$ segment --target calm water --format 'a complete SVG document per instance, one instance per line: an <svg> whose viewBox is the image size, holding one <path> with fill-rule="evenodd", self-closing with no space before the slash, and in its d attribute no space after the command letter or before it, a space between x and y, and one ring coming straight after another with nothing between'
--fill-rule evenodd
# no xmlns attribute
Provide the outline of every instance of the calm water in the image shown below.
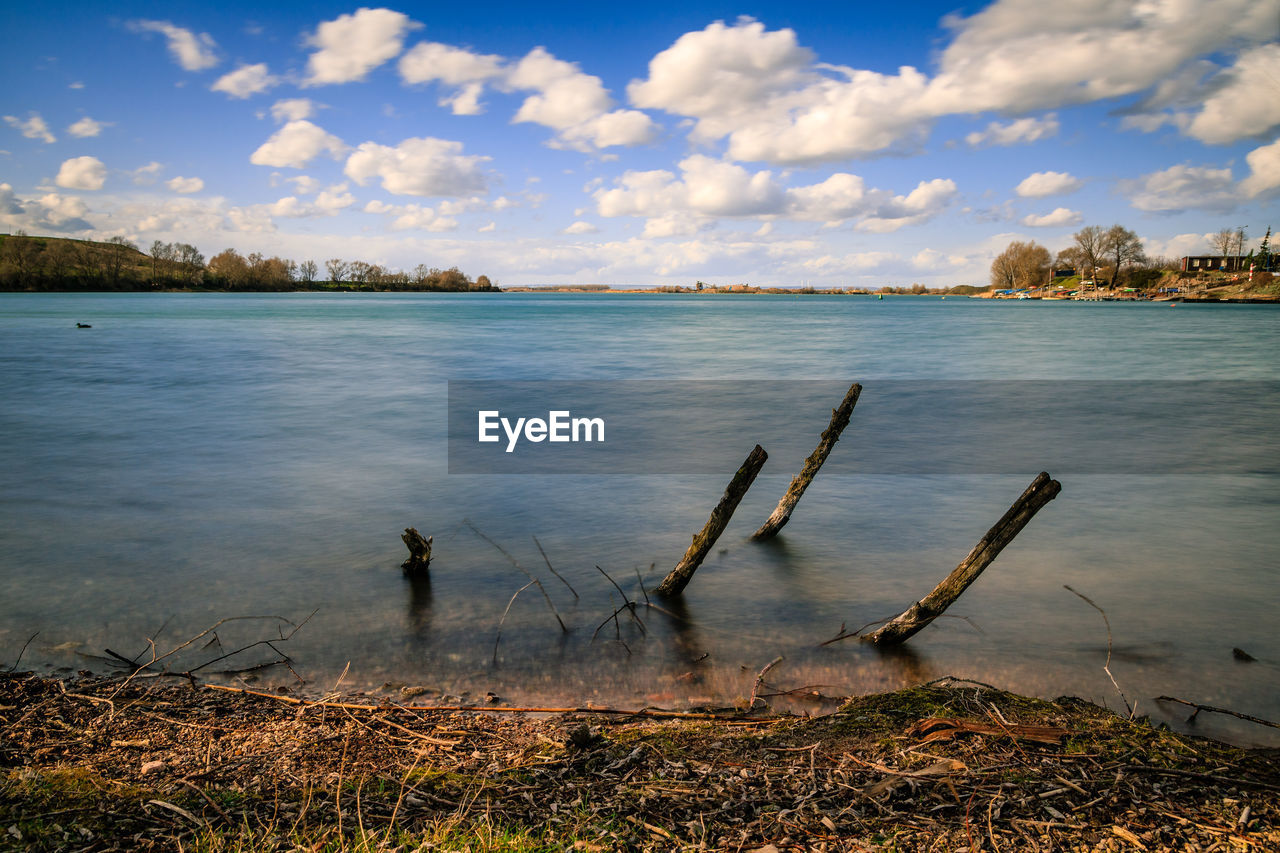
<svg viewBox="0 0 1280 853"><path fill-rule="evenodd" d="M1100 614L1063 587L1067 583L1107 611L1114 645L1110 670L1137 712L1176 724L1184 714L1153 699L1164 693L1274 719L1280 716L1280 572L1280 487L1273 441L1240 435L1261 473L1114 475L1052 471L1064 488L949 613L892 656L848 642L820 649L821 640L897 612L927 591L960 560L1034 475L819 475L781 539L761 546L746 537L767 516L804 454L773 457L675 614L641 609L644 632L625 615L593 634L621 601L597 565L639 600L679 558L730 475L456 476L446 466L448 379L590 379L925 380L1280 380L1280 311L1270 307L1030 303L918 298L505 295L0 295L0 664L11 665L32 633L22 666L104 670L103 648L134 656L153 634L162 653L226 617L313 618L281 648L312 691L331 688L349 662L343 687L374 690L408 684L475 699L491 690L511 702L642 704L729 703L749 695L758 670L780 654L768 684L844 696L956 675L1048 697L1069 693L1123 707L1105 671L1108 632ZM251 642L277 636L282 624L269 619L230 621L171 660L184 669ZM399 571L404 526L436 536L431 581L410 584ZM1206 451L1162 438L1179 411L1154 407L1136 426L1171 461ZM528 581L511 560L540 578L571 632L564 636L537 589L525 590L510 607L494 663L496 630L511 596ZM747 421L694 426L743 451L758 439ZM1272 732L1201 717L1201 731L1262 743ZM1083 413L1045 442L1106 442ZM210 669L272 661L277 655L261 646ZM258 684L298 684L279 666L254 674ZM822 429L835 399L813 414L813 439ZM578 597L548 571L533 536ZM911 421L938 422L926 400ZM1246 649L1258 662L1235 661L1232 647Z"/></svg>

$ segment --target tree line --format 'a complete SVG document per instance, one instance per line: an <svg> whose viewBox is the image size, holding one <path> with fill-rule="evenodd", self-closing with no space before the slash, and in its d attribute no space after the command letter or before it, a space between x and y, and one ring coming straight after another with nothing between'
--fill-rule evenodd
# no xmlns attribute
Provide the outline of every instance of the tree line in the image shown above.
<svg viewBox="0 0 1280 853"><path fill-rule="evenodd" d="M1071 270L1083 281L1105 282L1112 290L1123 283L1141 289L1158 279L1163 272L1180 270L1179 259L1147 256L1141 241L1133 231L1118 224L1107 228L1088 226L1073 234L1073 244L1052 256L1048 249L1034 242L1014 241L993 261L990 272L991 287L1002 290L1016 290L1043 286L1048 282L1051 270ZM1238 257L1253 260L1259 270L1270 270L1275 256L1270 251L1270 229L1257 250L1244 254L1246 233L1244 228L1222 230L1211 237L1210 243L1216 255L1224 257Z"/></svg>
<svg viewBox="0 0 1280 853"><path fill-rule="evenodd" d="M255 252L244 255L229 247L206 261L202 253L191 244L155 240L146 252L121 236L102 242L27 235L20 231L12 235L0 235L0 288L7 290L139 290L192 289L242 291L341 290L398 291L496 291L500 289L483 274L473 280L456 267L441 269L420 263L409 273L358 260L327 259L322 266L313 260L297 261Z"/></svg>

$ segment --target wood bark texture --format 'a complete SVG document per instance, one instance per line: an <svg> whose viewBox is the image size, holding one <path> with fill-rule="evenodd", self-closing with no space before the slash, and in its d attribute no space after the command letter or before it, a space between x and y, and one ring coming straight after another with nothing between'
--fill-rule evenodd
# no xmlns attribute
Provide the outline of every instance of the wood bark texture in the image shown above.
<svg viewBox="0 0 1280 853"><path fill-rule="evenodd" d="M678 565L669 573L655 591L664 596L680 595L729 522L735 510L767 459L767 453L757 444L732 479L702 530L694 536L691 545Z"/></svg>
<svg viewBox="0 0 1280 853"><path fill-rule="evenodd" d="M415 528L406 528L401 537L410 552L409 558L402 564L402 568L407 575L426 575L429 570L433 537L423 538Z"/></svg>
<svg viewBox="0 0 1280 853"><path fill-rule="evenodd" d="M830 424L822 434L819 444L806 460L802 469L792 480L788 489L767 521L751 537L758 540L773 537L787 524L796 505L834 447L844 429L848 424L862 388L859 383L853 383L838 408L833 409Z"/></svg>
<svg viewBox="0 0 1280 853"><path fill-rule="evenodd" d="M965 559L931 592L895 618L863 638L882 646L900 644L925 627L948 608L977 578L1005 546L1010 543L1040 509L1059 494L1061 487L1059 482L1050 478L1049 473L1041 472L1004 515L974 547Z"/></svg>

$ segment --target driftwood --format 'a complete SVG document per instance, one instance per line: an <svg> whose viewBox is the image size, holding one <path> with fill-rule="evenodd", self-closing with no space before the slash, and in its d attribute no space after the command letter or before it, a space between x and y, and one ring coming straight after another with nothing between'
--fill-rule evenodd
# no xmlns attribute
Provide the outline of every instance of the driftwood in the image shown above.
<svg viewBox="0 0 1280 853"><path fill-rule="evenodd" d="M735 510L767 459L767 453L757 444L732 479L702 530L693 537L693 541L680 562L665 578L655 591L660 595L669 596L680 595L729 522Z"/></svg>
<svg viewBox="0 0 1280 853"><path fill-rule="evenodd" d="M965 559L931 592L885 625L863 638L883 646L901 643L925 627L948 608L977 578L1005 546L1010 543L1041 507L1057 496L1061 489L1060 482L1051 479L1048 473L1041 472L1004 515L974 547Z"/></svg>
<svg viewBox="0 0 1280 853"><path fill-rule="evenodd" d="M433 537L423 538L415 528L406 528L401 537L410 552L410 557L403 562L402 568L407 575L419 575L428 573L431 554Z"/></svg>
<svg viewBox="0 0 1280 853"><path fill-rule="evenodd" d="M833 410L830 424L822 434L819 444L806 460L802 469L792 480L788 489L769 518L753 535L753 539L772 538L787 524L794 509L810 483L816 475L838 440L843 430L848 424L862 388L860 384L854 382L849 389L839 407Z"/></svg>

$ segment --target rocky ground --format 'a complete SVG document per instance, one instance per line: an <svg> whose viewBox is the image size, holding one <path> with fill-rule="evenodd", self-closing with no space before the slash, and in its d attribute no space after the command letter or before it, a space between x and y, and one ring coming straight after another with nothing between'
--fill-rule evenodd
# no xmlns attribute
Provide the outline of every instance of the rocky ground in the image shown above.
<svg viewBox="0 0 1280 853"><path fill-rule="evenodd" d="M811 718L709 711L703 714L438 709L383 704L362 696L309 700L137 678L58 681L27 674L0 675L0 849L33 850L946 850L1280 850L1280 752L1243 750L1150 728L1079 700L1039 701L972 684L940 684L851 700L835 714Z"/></svg>

